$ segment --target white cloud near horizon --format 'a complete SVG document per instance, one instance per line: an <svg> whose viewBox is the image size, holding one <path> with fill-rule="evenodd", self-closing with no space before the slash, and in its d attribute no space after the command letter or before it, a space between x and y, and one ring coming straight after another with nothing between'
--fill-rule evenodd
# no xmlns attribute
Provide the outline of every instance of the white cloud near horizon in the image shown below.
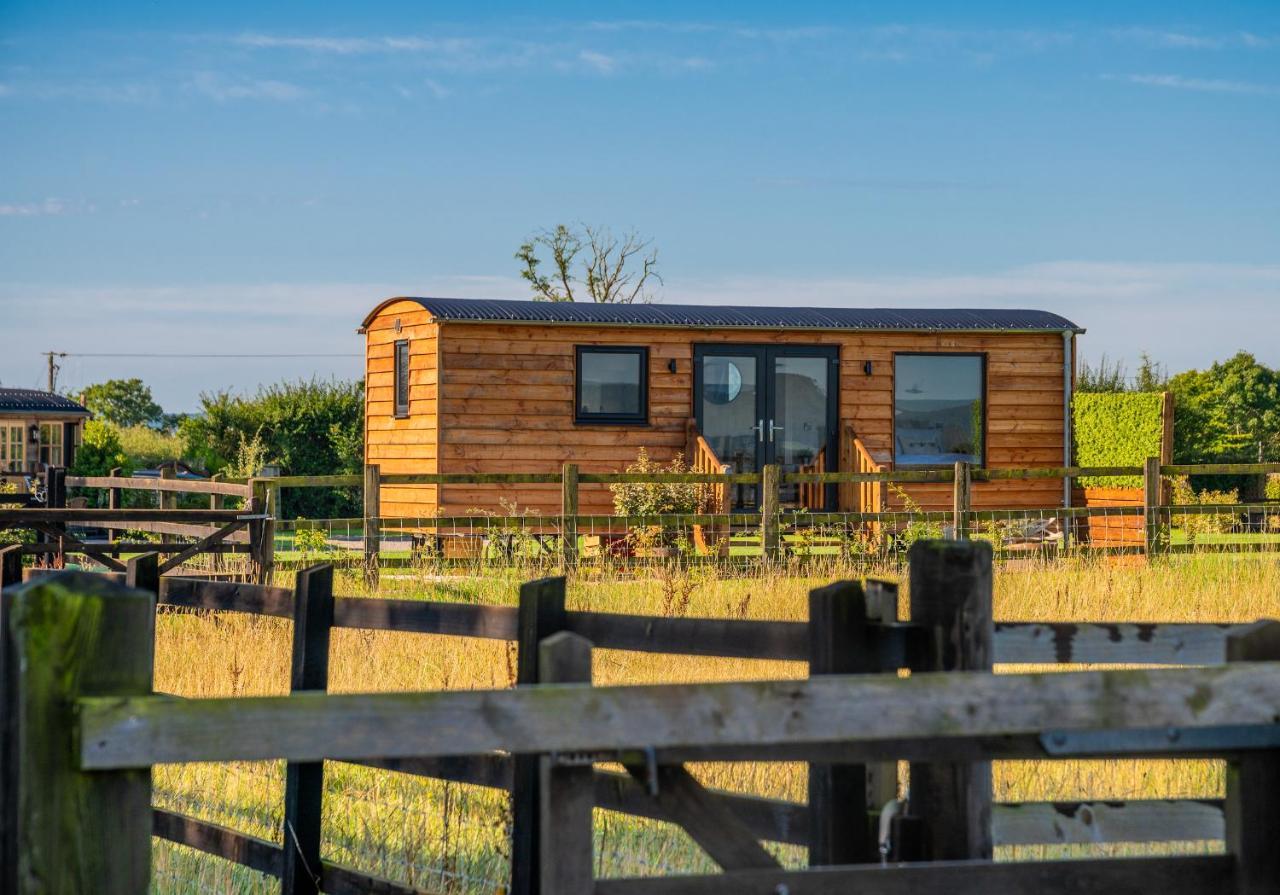
<svg viewBox="0 0 1280 895"><path fill-rule="evenodd" d="M1191 77L1169 74L1132 74L1120 77L1112 76L1103 76L1109 80L1121 80L1138 85L1203 92L1268 96L1280 96L1280 85L1220 79L1211 79Z"/></svg>
<svg viewBox="0 0 1280 895"><path fill-rule="evenodd" d="M920 307L1030 307L1056 312L1088 330L1081 342L1081 355L1095 360L1102 354L1132 363L1144 350L1173 370L1206 366L1241 349L1253 351L1265 363L1280 367L1280 264L1114 263L1063 260L980 273L810 277L736 276L679 279L671 274L661 297L664 304L723 304L797 306ZM468 298L528 298L527 286L515 276L450 275L381 282L74 287L27 284L0 284L0 315L34 305L61 307L63 323L53 343L36 345L16 329L0 333L0 383L38 386L43 369L40 351L181 351L198 320L201 348L211 352L360 354L363 345L355 332L364 314L385 297L400 295L440 295ZM175 410L193 410L200 392L224 388L252 392L260 383L317 376L358 377L363 364L357 358L289 359L238 362L154 360L67 360L67 384L80 386L112 376L137 375L151 382L162 405Z"/></svg>

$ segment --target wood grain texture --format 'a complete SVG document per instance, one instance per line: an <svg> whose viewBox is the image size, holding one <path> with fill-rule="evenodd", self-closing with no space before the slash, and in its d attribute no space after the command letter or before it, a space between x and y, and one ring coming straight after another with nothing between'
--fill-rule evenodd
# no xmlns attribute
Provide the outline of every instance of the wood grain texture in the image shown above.
<svg viewBox="0 0 1280 895"><path fill-rule="evenodd" d="M654 459L664 463L685 447L684 425L694 412L693 357L695 343L735 343L838 345L843 362L859 366L856 373L841 371L840 413L874 451L890 451L893 431L893 356L896 351L988 353L988 459L991 466L1062 463L1062 340L1058 333L894 333L814 332L436 322L404 301L383 308L367 330L367 457L400 463L400 472L450 472L555 471L565 463L579 463L584 471L621 471L644 445ZM575 345L641 345L649 347L649 426L640 427L578 425L573 422ZM386 487L385 502L403 507L401 514L460 513L472 507L502 513L497 489L459 490L448 484ZM405 337L411 341L412 398L410 419L392 420L390 344ZM1055 505L1055 492L1024 485L1009 490L1017 507ZM613 504L607 488L583 489L580 503L587 512L610 512ZM975 483L974 506L988 506L984 493L991 486ZM859 367L864 359L874 362L873 376L865 376ZM537 506L553 513L554 501Z"/></svg>
<svg viewBox="0 0 1280 895"><path fill-rule="evenodd" d="M21 893L78 892L129 895L145 891L150 883L151 780L149 767L110 773L87 773L77 765L73 740L77 729L76 699L88 696L115 699L150 692L153 666L152 596L85 573L66 573L44 577L11 590L10 644L20 671L14 696L17 738L17 891Z"/></svg>
<svg viewBox="0 0 1280 895"><path fill-rule="evenodd" d="M674 876L659 878L600 880L595 895L783 895L917 895L937 893L952 895L1066 895L1070 893L1106 893L1110 895L1199 895L1229 891L1235 875L1234 861L1225 856L1170 858L1144 858L995 863L983 862L937 862L868 867L819 868L805 871L751 871L705 876Z"/></svg>
<svg viewBox="0 0 1280 895"><path fill-rule="evenodd" d="M745 746L744 754L767 754L773 746L844 743L835 756L876 755L880 743L905 753L923 743L938 756L971 754L974 739L1001 758L1001 740L1014 752L1019 736L1038 737L1043 730L1118 730L1171 726L1206 729L1224 725L1269 725L1280 710L1280 669L1269 663L1240 663L1210 668L1106 671L1035 675L950 672L937 674L832 676L807 680L609 687L558 685L490 691L345 695L304 694L222 700L151 697L116 700L82 699L80 722L82 767L106 769L176 761L410 757L508 751L585 751L646 746L694 751Z"/></svg>

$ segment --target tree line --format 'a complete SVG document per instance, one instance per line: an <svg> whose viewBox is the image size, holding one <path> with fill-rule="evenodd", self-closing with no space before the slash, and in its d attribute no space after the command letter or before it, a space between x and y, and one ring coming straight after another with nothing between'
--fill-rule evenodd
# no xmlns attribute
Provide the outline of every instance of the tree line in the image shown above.
<svg viewBox="0 0 1280 895"><path fill-rule="evenodd" d="M1241 350L1228 360L1216 362L1203 370L1191 369L1171 376L1162 365L1143 353L1137 372L1131 377L1122 363L1109 361L1104 355L1096 365L1082 364L1077 377L1078 392L1168 391L1174 395L1174 461L1178 464L1280 462L1280 370L1260 363L1253 354Z"/></svg>
<svg viewBox="0 0 1280 895"><path fill-rule="evenodd" d="M309 475L359 473L363 462L364 385L362 381L297 381L263 386L253 395L240 395L226 390L202 394L197 414L168 414L154 401L150 388L139 379L112 380L87 387L78 397L95 416L86 425L82 445L77 449L72 474L101 476L118 467L125 475L176 461L203 475L219 473L229 478L253 477L266 465L278 465L284 474ZM358 515L359 499L349 491L326 489L300 489L284 492L285 514L319 518Z"/></svg>

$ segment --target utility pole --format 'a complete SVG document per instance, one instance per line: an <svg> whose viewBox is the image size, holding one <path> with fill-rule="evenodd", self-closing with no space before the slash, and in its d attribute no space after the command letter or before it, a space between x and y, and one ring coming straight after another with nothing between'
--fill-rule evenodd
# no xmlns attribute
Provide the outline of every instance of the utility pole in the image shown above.
<svg viewBox="0 0 1280 895"><path fill-rule="evenodd" d="M56 389L56 376L60 366L55 362L55 358L64 358L68 355L64 352L56 352L50 351L45 353L48 363L48 382L47 389L50 393L54 393Z"/></svg>

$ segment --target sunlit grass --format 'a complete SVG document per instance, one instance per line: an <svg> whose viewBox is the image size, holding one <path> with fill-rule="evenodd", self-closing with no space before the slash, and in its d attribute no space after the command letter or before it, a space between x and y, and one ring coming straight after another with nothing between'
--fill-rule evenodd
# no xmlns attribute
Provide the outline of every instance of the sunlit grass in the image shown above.
<svg viewBox="0 0 1280 895"><path fill-rule="evenodd" d="M507 880L507 799L499 792L335 763L326 764L325 855L330 860L431 891L493 893ZM1002 567L996 576L995 613L998 620L1235 622L1280 616L1280 562L1265 556L1196 555L1152 563L1073 560ZM288 621L248 615L163 613L157 624L157 687L186 696L245 696L287 693L291 633ZM850 572L834 567L818 572L766 572L724 580L711 571L650 570L632 576L586 571L569 583L569 608L636 613L805 620L808 589ZM502 641L340 629L333 632L330 667L331 691L358 692L508 687L515 678L515 650ZM1223 795L1223 765L1208 761L1066 761L996 763L995 798L1000 801L1209 797ZM282 838L283 765L276 762L161 767L155 773L156 803L280 843ZM597 811L597 874L606 876L714 870L714 865L676 827ZM594 655L594 678L601 683L684 682L804 677L804 663L678 657L600 650ZM155 891L273 892L275 881L178 847L156 844ZM445 577L407 571L386 578L379 596L515 605L519 582L533 573L498 572L482 577ZM799 764L704 764L693 769L706 784L717 788L797 801L805 800L805 771ZM1166 846L1040 847L1001 848L999 856L1017 858L1220 850L1221 843L1177 843ZM338 592L358 595L364 587L354 575L342 574ZM778 847L786 864L803 864L803 849Z"/></svg>

